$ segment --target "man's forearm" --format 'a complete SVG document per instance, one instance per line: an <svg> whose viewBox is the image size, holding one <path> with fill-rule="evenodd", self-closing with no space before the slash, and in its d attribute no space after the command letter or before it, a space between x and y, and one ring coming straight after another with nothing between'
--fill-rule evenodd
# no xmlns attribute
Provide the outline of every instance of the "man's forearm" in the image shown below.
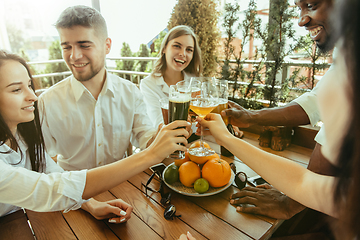
<svg viewBox="0 0 360 240"><path fill-rule="evenodd" d="M256 111L252 111L251 122L258 125L267 126L294 126L305 125L310 123L309 117L300 105L294 102L291 102L285 106L276 108L269 108Z"/></svg>

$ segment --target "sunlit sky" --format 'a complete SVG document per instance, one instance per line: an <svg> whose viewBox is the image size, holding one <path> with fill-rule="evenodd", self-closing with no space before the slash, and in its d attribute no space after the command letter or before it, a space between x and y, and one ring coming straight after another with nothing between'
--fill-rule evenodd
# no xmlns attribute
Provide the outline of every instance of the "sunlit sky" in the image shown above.
<svg viewBox="0 0 360 240"><path fill-rule="evenodd" d="M109 37L112 39L113 45L110 55L119 55L123 42L128 42L133 52L138 51L139 47L141 43L147 43L167 26L167 23L170 18L172 10L176 3L176 0L100 0L100 10L106 21L108 26ZM6 4L10 3L17 7L31 4L28 8L27 13L29 18L39 18L42 22L44 31L50 36L57 36L58 34L53 25L62 11L68 6L79 5L92 5L91 0L5 0L1 0Z"/></svg>
<svg viewBox="0 0 360 240"><path fill-rule="evenodd" d="M112 49L109 56L114 57L120 56L120 52L123 42L129 43L132 52L138 52L141 43L147 44L150 41L160 32L166 27L171 15L173 8L178 0L100 0L100 10L106 21L108 26L109 37L112 39ZM30 23L32 19L36 19L34 22L39 25L42 30L38 32L27 32L28 35L49 37L58 36L57 32L53 25L62 11L69 6L78 5L85 5L92 6L92 0L0 0L0 7L7 6L4 16L0 16L0 21L11 21L12 24L26 24L28 18ZM257 0L258 9L263 9L268 8L268 0ZM244 11L247 7L249 0L239 0L241 11ZM220 2L233 2L236 0L222 0ZM21 19L27 19L24 21L18 21ZM21 28L27 28L23 26L17 26ZM0 14L3 12L0 8Z"/></svg>

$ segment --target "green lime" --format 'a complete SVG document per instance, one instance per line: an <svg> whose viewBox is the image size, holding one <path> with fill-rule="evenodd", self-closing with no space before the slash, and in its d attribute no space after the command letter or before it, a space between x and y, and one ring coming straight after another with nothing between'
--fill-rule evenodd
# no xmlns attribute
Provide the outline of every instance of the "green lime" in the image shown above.
<svg viewBox="0 0 360 240"><path fill-rule="evenodd" d="M194 188L196 192L201 193L205 193L209 188L209 184L207 180L203 178L200 178L196 180L194 184Z"/></svg>
<svg viewBox="0 0 360 240"><path fill-rule="evenodd" d="M164 174L164 178L167 183L172 184L176 182L177 180L178 182L179 177L179 173L178 168L177 166L173 164L174 165L170 165L166 170Z"/></svg>

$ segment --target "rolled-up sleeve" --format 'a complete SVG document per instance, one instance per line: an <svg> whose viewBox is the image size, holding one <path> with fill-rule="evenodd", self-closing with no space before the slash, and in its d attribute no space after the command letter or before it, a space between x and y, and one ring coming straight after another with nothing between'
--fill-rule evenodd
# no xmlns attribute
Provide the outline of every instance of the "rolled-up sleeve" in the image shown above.
<svg viewBox="0 0 360 240"><path fill-rule="evenodd" d="M142 96L139 89L135 88L134 89L134 95L136 98L134 102L135 102L135 107L133 129L133 136L136 138L132 140L133 144L134 144L133 140L136 140L138 142L140 149L145 149L148 142L156 132L156 130L151 124L150 118L149 118L147 113L147 109Z"/></svg>
<svg viewBox="0 0 360 240"><path fill-rule="evenodd" d="M0 202L4 204L9 204L40 212L66 210L64 211L74 210L80 208L83 202L82 195L85 187L87 170L66 172L55 172L47 174L35 172L21 167L15 167L6 163L0 159L0 167L1 171L0 180Z"/></svg>
<svg viewBox="0 0 360 240"><path fill-rule="evenodd" d="M158 128L157 127L159 124L163 123L163 119L161 109L160 101L160 97L158 93L156 93L154 89L152 89L148 83L149 81L142 81L140 84L140 88L141 92L143 95L147 110L148 115L154 127Z"/></svg>
<svg viewBox="0 0 360 240"><path fill-rule="evenodd" d="M317 104L316 95L316 89L314 88L311 92L305 93L293 101L300 105L309 117L310 123L312 126L316 125L317 122L320 121L320 116Z"/></svg>

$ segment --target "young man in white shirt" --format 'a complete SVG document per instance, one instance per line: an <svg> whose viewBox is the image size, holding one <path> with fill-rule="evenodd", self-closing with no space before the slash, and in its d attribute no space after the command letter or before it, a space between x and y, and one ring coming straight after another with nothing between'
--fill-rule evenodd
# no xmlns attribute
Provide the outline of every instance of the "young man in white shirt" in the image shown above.
<svg viewBox="0 0 360 240"><path fill-rule="evenodd" d="M57 162L63 169L68 170L88 169L107 164L123 158L130 142L142 149L146 148L151 142L156 133L146 113L146 107L139 89L129 81L108 73L105 67L105 58L111 48L111 40L108 36L105 20L98 11L90 7L84 6L73 6L63 11L55 25L60 36L63 57L73 75L54 85L41 95L39 99L39 105L41 114L42 128L47 151L52 157L57 155Z"/></svg>

